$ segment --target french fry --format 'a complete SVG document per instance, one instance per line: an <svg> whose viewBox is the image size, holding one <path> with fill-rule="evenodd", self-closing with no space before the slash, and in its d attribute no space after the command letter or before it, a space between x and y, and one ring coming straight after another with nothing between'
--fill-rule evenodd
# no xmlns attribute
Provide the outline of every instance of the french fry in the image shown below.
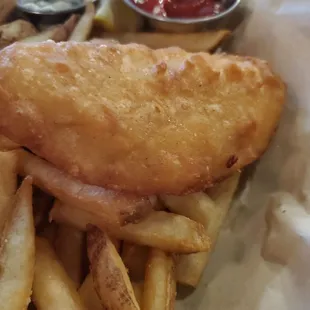
<svg viewBox="0 0 310 310"><path fill-rule="evenodd" d="M12 204L13 200L17 187L17 157L15 152L0 152L0 235L1 235L7 219L12 209Z"/></svg>
<svg viewBox="0 0 310 310"><path fill-rule="evenodd" d="M62 263L67 273L73 281L76 288L80 287L82 281L83 275L83 251L86 244L85 234L81 231L71 226L63 225L59 225L57 231L55 243L55 247L56 251L58 257Z"/></svg>
<svg viewBox="0 0 310 310"><path fill-rule="evenodd" d="M154 212L137 224L130 224L120 227L112 223L103 223L100 218L84 210L76 209L66 205L60 205L53 208L50 214L50 219L62 223L68 224L85 231L89 223L106 231L112 236L120 240L130 241L129 242L152 247L159 248L167 252L182 253L194 253L204 251L208 251L210 247L210 241L202 225L183 216L162 211Z"/></svg>
<svg viewBox="0 0 310 310"><path fill-rule="evenodd" d="M209 197L218 205L227 205L227 203L231 203L233 197L237 189L239 182L239 181L241 174L240 172L236 172L235 174L223 181L219 183L215 186L207 189L206 192Z"/></svg>
<svg viewBox="0 0 310 310"><path fill-rule="evenodd" d="M91 2L86 5L85 13L84 11L84 13L77 24L69 38L69 41L74 41L79 42L86 41L88 38L91 32L93 24L93 20L95 15L95 9L94 4Z"/></svg>
<svg viewBox="0 0 310 310"><path fill-rule="evenodd" d="M110 237L111 240L117 251L120 252L122 246L122 242L118 239L113 237Z"/></svg>
<svg viewBox="0 0 310 310"><path fill-rule="evenodd" d="M7 24L0 26L0 48L3 48L15 42L34 35L38 32L37 31L36 29L31 23L24 20L19 19Z"/></svg>
<svg viewBox="0 0 310 310"><path fill-rule="evenodd" d="M120 33L103 33L103 38L108 39L114 39L118 41L122 44L134 43L141 44L145 45L153 49L159 49L173 46L177 46L190 52L195 52L210 51L219 46L221 42L229 36L231 32L228 30L214 30L216 31L211 31L192 33L164 33L156 32L148 33L144 32Z"/></svg>
<svg viewBox="0 0 310 310"><path fill-rule="evenodd" d="M0 151L4 151L13 150L19 148L19 145L16 143L12 141L6 137L2 135L0 135Z"/></svg>
<svg viewBox="0 0 310 310"><path fill-rule="evenodd" d="M172 196L163 196L162 198L167 206L171 211L188 217L204 225L206 231L212 242L212 247L214 246L221 227L230 206L231 201L237 187L240 175L239 173L238 173L221 183L214 188L209 190L209 195L213 198L211 199L206 193L198 193L182 197ZM180 256L178 261L176 270L178 282L195 287L197 286L209 259L211 251L204 252Z"/></svg>
<svg viewBox="0 0 310 310"><path fill-rule="evenodd" d="M132 281L132 285L136 299L141 309L142 305L143 295L144 283L142 281L138 282L136 282Z"/></svg>
<svg viewBox="0 0 310 310"><path fill-rule="evenodd" d="M106 39L94 38L89 41L92 43L98 45L104 45L109 46L113 45L118 44L120 43L116 40L112 39Z"/></svg>
<svg viewBox="0 0 310 310"><path fill-rule="evenodd" d="M17 186L17 162L18 156L17 158L15 151L5 152L0 151L0 199L5 197L8 198L12 197L15 194ZM1 214L0 218L4 218Z"/></svg>
<svg viewBox="0 0 310 310"><path fill-rule="evenodd" d="M87 234L87 246L91 272L93 278L95 290L96 290L103 305L110 310L138 310L139 306L135 297L133 289L126 269L119 255L110 239L106 233L93 226Z"/></svg>
<svg viewBox="0 0 310 310"><path fill-rule="evenodd" d="M32 193L31 178L26 178L23 182L16 195L15 205L11 215L8 219L1 238L0 255L1 274L0 277L0 309L10 310L23 309L27 308L30 301L31 290L34 272L35 253L34 236L34 227L32 211Z"/></svg>
<svg viewBox="0 0 310 310"><path fill-rule="evenodd" d="M55 253L46 239L37 237L36 240L36 255L35 272L33 284L33 300L38 310L57 310L61 309L72 310L84 310L86 309L82 303L81 299L75 288L75 285L66 273L64 269L58 260Z"/></svg>
<svg viewBox="0 0 310 310"><path fill-rule="evenodd" d="M173 310L176 296L176 286L175 269L173 257L169 254L167 254L162 251L158 249L152 249L151 248L147 265L142 303L143 304L142 309L153 310Z"/></svg>
<svg viewBox="0 0 310 310"><path fill-rule="evenodd" d="M20 42L29 43L33 43L42 42L48 40L52 40L56 42L66 41L71 34L76 25L79 18L79 16L74 14L70 16L70 18L63 24L57 25L50 28L37 34L37 35L26 38L22 40L20 40Z"/></svg>
<svg viewBox="0 0 310 310"><path fill-rule="evenodd" d="M0 5L0 25L2 25L3 24L14 9L16 5L16 0L1 0Z"/></svg>
<svg viewBox="0 0 310 310"><path fill-rule="evenodd" d="M46 41L52 39L57 30L59 30L60 27L62 27L62 25L57 25L59 26L54 26L33 36L31 36L21 40L19 40L19 42L28 43L34 43Z"/></svg>
<svg viewBox="0 0 310 310"><path fill-rule="evenodd" d="M84 304L88 310L104 310L104 306L102 305L97 293L94 288L94 286L93 279L91 274L88 274L88 275L85 279L79 290L79 293Z"/></svg>
<svg viewBox="0 0 310 310"><path fill-rule="evenodd" d="M148 214L153 211L153 207L148 197L142 197L131 194L124 194L120 192L109 191L96 186L88 185L82 183L70 176L57 169L47 162L23 150L17 150L19 161L19 173L22 175L32 175L34 184L43 190L65 203L71 205L74 209L85 210L91 213L103 223L107 224L111 223L114 225L123 225L130 222L134 222L140 220Z"/></svg>
<svg viewBox="0 0 310 310"><path fill-rule="evenodd" d="M59 25L59 26L54 33L51 39L55 41L56 42L66 41L68 39L72 32L75 28L80 17L79 16L79 15L74 14L69 17L69 18L63 25Z"/></svg>
<svg viewBox="0 0 310 310"><path fill-rule="evenodd" d="M214 209L215 205L213 200L206 194L202 192L197 193L185 196L161 196L161 198L170 211L177 214L180 214L200 223L205 227L209 224L210 218L209 213Z"/></svg>
<svg viewBox="0 0 310 310"><path fill-rule="evenodd" d="M128 242L124 242L123 244L122 251L122 259L128 271L130 278L135 281L140 281L144 279L146 264L148 258L149 248L145 246L142 246L134 244Z"/></svg>
<svg viewBox="0 0 310 310"><path fill-rule="evenodd" d="M162 211L158 211L150 214L149 216L139 223L135 224L129 224L120 228L106 227L108 232L119 239L143 245L159 248L167 252L182 253L191 253L203 251L208 251L210 244L209 238L205 232L202 225L182 216Z"/></svg>

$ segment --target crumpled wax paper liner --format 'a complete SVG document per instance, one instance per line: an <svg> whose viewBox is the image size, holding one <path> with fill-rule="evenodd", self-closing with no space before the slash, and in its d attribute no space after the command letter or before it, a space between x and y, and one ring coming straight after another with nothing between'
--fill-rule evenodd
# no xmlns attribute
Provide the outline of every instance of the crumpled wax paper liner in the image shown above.
<svg viewBox="0 0 310 310"><path fill-rule="evenodd" d="M310 219L307 215L310 209L310 4L309 0L260 0L247 2L253 11L237 31L233 52L240 54L254 56L267 60L275 71L282 76L288 87L288 97L284 113L277 133L269 149L260 161L245 172L239 193L233 204L201 283L196 290L181 288L177 303L177 309L214 310L310 310ZM290 254L286 265L275 264L264 260L261 255L266 229L265 212L270 206L270 196L276 192L286 202L282 213L292 217L290 231L298 242L298 246L291 247L292 243L288 242L286 252Z"/></svg>

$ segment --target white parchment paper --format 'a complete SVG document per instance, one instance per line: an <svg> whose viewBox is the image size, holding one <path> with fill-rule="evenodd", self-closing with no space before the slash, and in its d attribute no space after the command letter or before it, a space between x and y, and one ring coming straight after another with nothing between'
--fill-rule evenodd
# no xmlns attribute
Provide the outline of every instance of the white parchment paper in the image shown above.
<svg viewBox="0 0 310 310"><path fill-rule="evenodd" d="M207 268L201 285L194 291L182 289L177 304L177 309L216 310L310 310L310 217L306 216L310 209L310 0L254 0L247 3L255 9L248 19L239 29L233 52L263 58L270 62L273 69L282 76L288 86L288 98L284 114L276 136L270 148L258 164L247 173L246 179L223 228L214 253ZM290 203L290 198L285 206L291 215L297 217L293 221L293 233L297 235L298 245L289 249L288 253L292 252L288 264L284 266L265 261L261 256L261 250L266 227L265 216L271 194L280 191L285 191L296 203Z"/></svg>

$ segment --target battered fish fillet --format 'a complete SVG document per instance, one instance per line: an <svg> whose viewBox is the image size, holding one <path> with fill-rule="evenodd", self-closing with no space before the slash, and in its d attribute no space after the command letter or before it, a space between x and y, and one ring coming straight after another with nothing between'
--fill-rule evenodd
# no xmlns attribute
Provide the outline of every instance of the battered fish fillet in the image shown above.
<svg viewBox="0 0 310 310"><path fill-rule="evenodd" d="M273 74L266 62L254 58L202 53L192 54L178 48L153 50L141 45L123 45L83 43L57 43L49 42L34 44L16 43L0 52L0 132L60 168L86 183L101 186L109 189L133 192L143 195L158 194L171 194L178 195L201 190L228 176L260 157L267 147L279 120L285 98L285 87L280 78Z"/></svg>

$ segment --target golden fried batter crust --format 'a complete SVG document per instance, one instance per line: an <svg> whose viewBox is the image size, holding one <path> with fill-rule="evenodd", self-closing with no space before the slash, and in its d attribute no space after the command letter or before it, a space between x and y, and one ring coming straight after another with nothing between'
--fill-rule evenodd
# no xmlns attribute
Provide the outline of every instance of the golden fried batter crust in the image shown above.
<svg viewBox="0 0 310 310"><path fill-rule="evenodd" d="M183 194L204 189L257 159L265 151L278 123L285 97L285 87L281 79L272 73L267 63L254 58L202 53L192 54L178 48L153 50L141 45L110 45L87 43L56 43L49 41L44 43L28 44L16 43L0 52L0 132L20 144L86 183L98 185L110 189L134 192L142 195L157 194Z"/></svg>

